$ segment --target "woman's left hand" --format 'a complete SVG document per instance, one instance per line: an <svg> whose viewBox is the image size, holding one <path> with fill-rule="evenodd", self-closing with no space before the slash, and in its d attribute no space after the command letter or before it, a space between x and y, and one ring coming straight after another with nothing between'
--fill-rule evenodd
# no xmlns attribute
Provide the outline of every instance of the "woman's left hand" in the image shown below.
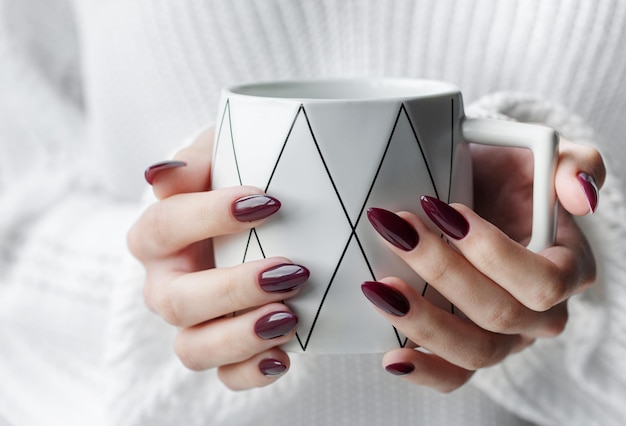
<svg viewBox="0 0 626 426"><path fill-rule="evenodd" d="M589 287L595 279L595 262L591 248L571 216L592 213L598 205L598 189L605 179L605 168L600 154L594 149L561 140L555 185L559 199L558 226L554 245L538 253L527 250L524 245L530 239L532 200L532 156L524 149L472 146L475 175L475 211L459 204L448 204L423 196L422 204L428 216L448 238L449 244L414 214L406 212L394 213L374 208L367 211L370 221L392 250L464 314L456 315L435 306L402 280L392 277L362 284L363 293L397 329L426 351L404 348L390 351L383 357L383 366L392 374L401 375L409 381L445 392L451 391L465 384L477 369L493 365L531 344L536 338L557 336L564 328L568 317L567 298Z"/></svg>

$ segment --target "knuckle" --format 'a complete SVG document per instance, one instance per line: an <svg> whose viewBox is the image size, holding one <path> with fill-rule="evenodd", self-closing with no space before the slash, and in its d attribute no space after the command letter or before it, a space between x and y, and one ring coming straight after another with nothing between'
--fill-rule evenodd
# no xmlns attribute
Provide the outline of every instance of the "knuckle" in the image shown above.
<svg viewBox="0 0 626 426"><path fill-rule="evenodd" d="M501 358L501 347L497 338L494 334L484 339L481 343L479 350L472 353L468 359L468 363L467 368L473 371L493 365L496 362Z"/></svg>
<svg viewBox="0 0 626 426"><path fill-rule="evenodd" d="M568 292L569 286L566 280L556 274L550 274L550 276L541 284L537 286L537 290L531 295L531 298L528 303L529 308L538 312L545 312L563 300L566 296Z"/></svg>
<svg viewBox="0 0 626 426"><path fill-rule="evenodd" d="M195 352L190 347L187 341L186 330L181 330L176 337L174 344L174 349L176 355L184 366L190 370L195 371L201 371L205 369L203 365L199 361Z"/></svg>
<svg viewBox="0 0 626 426"><path fill-rule="evenodd" d="M152 291L151 302L156 312L167 322L173 325L182 325L182 319L176 306L179 305L174 301L176 300L175 293L169 291L167 285L162 285Z"/></svg>
<svg viewBox="0 0 626 426"><path fill-rule="evenodd" d="M555 337L561 334L564 330L569 319L569 315L566 308L557 310L555 314L546 325L545 330L546 337Z"/></svg>
<svg viewBox="0 0 626 426"><path fill-rule="evenodd" d="M141 239L139 230L139 226L136 222L129 230L126 235L126 243L129 250L132 255L138 259L141 259L143 256L143 252L141 243Z"/></svg>
<svg viewBox="0 0 626 426"><path fill-rule="evenodd" d="M223 301L223 305L229 307L229 310L235 311L250 307L246 300L245 291L241 291L242 284L240 280L225 279L219 287L221 293L218 297Z"/></svg>
<svg viewBox="0 0 626 426"><path fill-rule="evenodd" d="M436 337L437 333L433 327L427 326L421 326L422 322L417 318L412 318L410 317L406 319L416 325L412 331L412 340L413 340L421 345L426 345L433 341Z"/></svg>
<svg viewBox="0 0 626 426"><path fill-rule="evenodd" d="M496 271L500 270L503 256L514 256L515 254L511 252L511 245L510 238L501 233L494 225L487 232L491 234L485 237L475 238L472 241L472 246L468 249L472 251L472 255L475 259L473 263L481 266L481 270L488 271Z"/></svg>
<svg viewBox="0 0 626 426"><path fill-rule="evenodd" d="M431 283L435 283L439 282L445 278L451 271L453 267L451 259L446 256L438 256L436 262L431 262L432 268L430 271L427 282Z"/></svg>
<svg viewBox="0 0 626 426"><path fill-rule="evenodd" d="M150 232L149 236L152 244L156 247L160 247L167 246L171 239L171 223L164 202L157 202L148 208L144 217L144 225Z"/></svg>
<svg viewBox="0 0 626 426"><path fill-rule="evenodd" d="M546 329L546 336L549 337L555 337L561 334L564 330L567 322L567 318L563 318L563 319L550 322L550 323Z"/></svg>
<svg viewBox="0 0 626 426"><path fill-rule="evenodd" d="M231 334L227 334L221 339L219 347L223 348L224 352L238 354L239 352L238 337Z"/></svg>
<svg viewBox="0 0 626 426"><path fill-rule="evenodd" d="M523 308L520 304L510 301L506 303L493 304L487 314L486 319L487 323L485 328L498 333L505 333L514 332L519 330L524 317L523 312Z"/></svg>
<svg viewBox="0 0 626 426"><path fill-rule="evenodd" d="M150 247L155 247L157 248L167 244L171 239L171 222L168 217L167 211L163 202L157 202L148 207L134 225L128 231L126 237L126 242L130 252L139 260L143 260L151 255Z"/></svg>
<svg viewBox="0 0 626 426"><path fill-rule="evenodd" d="M143 293L144 301L145 305L153 312L157 312L156 307L156 305L154 301L154 293L151 286L146 283Z"/></svg>

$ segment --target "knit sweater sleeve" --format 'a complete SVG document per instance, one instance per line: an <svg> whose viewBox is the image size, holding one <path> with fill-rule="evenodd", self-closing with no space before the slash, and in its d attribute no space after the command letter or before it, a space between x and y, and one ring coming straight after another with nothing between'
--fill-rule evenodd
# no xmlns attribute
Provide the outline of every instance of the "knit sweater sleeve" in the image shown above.
<svg viewBox="0 0 626 426"><path fill-rule="evenodd" d="M591 289L570 299L568 304L570 316L565 332L556 338L539 340L531 347L506 359L503 363L477 373L473 382L494 399L513 411L540 424L619 424L626 416L626 365L623 361L623 349L626 345L626 267L623 262L626 252L623 242L626 235L623 219L626 215L622 189L610 169L608 177L601 193L600 209L593 215L579 218L578 222L592 245L599 272L597 281ZM559 106L538 98L517 93L498 93L484 98L468 109L468 114L492 116L520 121L544 123L558 130L562 136L575 142L594 145L594 133L581 119Z"/></svg>
<svg viewBox="0 0 626 426"><path fill-rule="evenodd" d="M69 183L76 178L81 150L85 141L84 118L77 36L71 6L68 0L41 2L30 0L19 2L0 0L0 108L0 203L3 207L0 217L0 242L12 244L7 237L8 233L15 234L18 227L51 205L61 194L70 188Z"/></svg>

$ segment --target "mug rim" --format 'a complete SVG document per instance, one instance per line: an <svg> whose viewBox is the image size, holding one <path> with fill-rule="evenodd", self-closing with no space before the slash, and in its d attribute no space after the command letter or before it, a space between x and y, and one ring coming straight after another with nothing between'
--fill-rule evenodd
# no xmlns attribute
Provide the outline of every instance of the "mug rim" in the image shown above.
<svg viewBox="0 0 626 426"><path fill-rule="evenodd" d="M265 81L234 85L223 89L226 94L261 99L278 99L296 101L319 102L383 101L388 100L415 99L430 98L461 93L460 89L452 83L439 80L403 78L321 78L319 79L293 79Z"/></svg>

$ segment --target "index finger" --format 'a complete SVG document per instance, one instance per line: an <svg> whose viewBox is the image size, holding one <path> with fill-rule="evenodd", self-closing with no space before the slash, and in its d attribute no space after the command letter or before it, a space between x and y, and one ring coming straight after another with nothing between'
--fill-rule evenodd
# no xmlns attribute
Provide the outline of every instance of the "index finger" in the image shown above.
<svg viewBox="0 0 626 426"><path fill-rule="evenodd" d="M133 226L128 235L128 244L131 251L138 259L145 260L170 256L194 243L214 237L244 231L259 225L263 220L279 210L281 203L273 197L263 194L260 189L247 186L239 186L211 191L186 194L177 194L151 205Z"/></svg>

